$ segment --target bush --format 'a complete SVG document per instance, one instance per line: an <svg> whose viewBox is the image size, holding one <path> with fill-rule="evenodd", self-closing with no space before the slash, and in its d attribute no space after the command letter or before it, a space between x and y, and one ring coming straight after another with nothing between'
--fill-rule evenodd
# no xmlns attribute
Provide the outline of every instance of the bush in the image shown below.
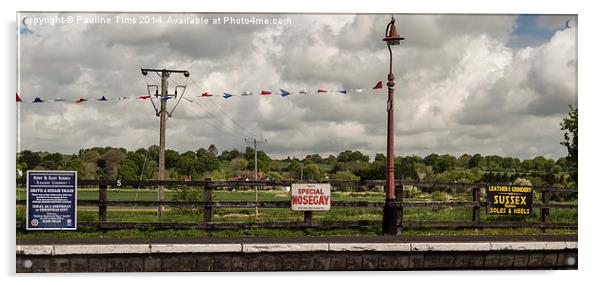
<svg viewBox="0 0 602 285"><path fill-rule="evenodd" d="M186 201L190 202L195 201L203 201L204 197L204 188L182 187L176 189L174 197L177 201ZM177 214L183 214L202 215L204 208L196 206L175 206L173 212Z"/></svg>

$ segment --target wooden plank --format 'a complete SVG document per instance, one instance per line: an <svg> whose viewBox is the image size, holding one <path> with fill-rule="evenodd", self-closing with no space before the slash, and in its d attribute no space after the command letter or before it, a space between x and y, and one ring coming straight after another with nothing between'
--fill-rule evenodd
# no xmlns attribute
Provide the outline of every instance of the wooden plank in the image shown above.
<svg viewBox="0 0 602 285"><path fill-rule="evenodd" d="M468 201L453 201L449 202L429 201L412 201L410 202L399 202L398 206L413 208L472 208L476 202ZM332 201L332 207L382 207L385 202L377 201ZM161 204L157 201L144 201L122 200L110 200L105 203L108 206L157 206ZM253 201L212 201L212 207L219 208L253 207L257 204ZM545 208L572 209L578 209L578 204L549 203L546 205L539 203L534 203L532 208ZM191 206L204 207L206 202L202 201L165 201L161 203L166 206ZM290 201L259 201L256 206L263 207L290 207ZM78 206L98 206L98 200L78 200ZM16 205L26 205L26 200L16 200ZM486 202L482 201L479 206L486 207Z"/></svg>
<svg viewBox="0 0 602 285"><path fill-rule="evenodd" d="M319 221L313 220L310 224L303 221L285 221L263 222L201 223L197 223L191 222L187 223L181 222L176 223L138 222L78 222L78 228L84 228L109 229L147 229L151 228L160 229L229 229L252 228L326 228L349 227L378 226L383 222L378 220L342 221ZM547 223L533 222L481 221L479 228L509 228L528 227L578 229L577 223ZM405 228L410 227L458 228L472 228L474 224L470 221L426 221L404 220L403 224ZM25 228L25 221L16 221L16 228Z"/></svg>
<svg viewBox="0 0 602 285"><path fill-rule="evenodd" d="M197 186L202 187L206 186L216 188L226 188L245 187L262 186L266 187L289 186L293 183L300 182L294 180L272 181L268 180L252 181L212 181L208 185L206 181L178 181L168 180L164 181L152 180L120 180L120 187L168 186ZM490 184L484 183L437 182L433 182L412 180L395 180L396 186L413 186L421 188L432 188L437 187L461 189L484 188ZM317 183L329 183L333 186L380 186L385 184L385 180L334 180L309 181ZM560 192L578 192L578 187L542 186L534 186L533 189L537 192L543 191ZM82 179L78 181L78 186L96 186L100 184L100 180L90 180ZM117 187L117 180L109 180L105 181L108 186ZM25 185L25 178L21 178L16 180L17 185Z"/></svg>
<svg viewBox="0 0 602 285"><path fill-rule="evenodd" d="M447 202L437 201L413 201L411 202L402 202L402 207L417 208L471 208L475 206L475 202L471 201L451 201Z"/></svg>
<svg viewBox="0 0 602 285"><path fill-rule="evenodd" d="M577 228L577 223L551 223L531 222L509 221L481 221L478 228L503 228L526 227L563 228ZM408 221L404 221L406 226L419 227L453 228L469 228L473 227L473 223L464 221L449 221L427 220L423 220L419 221L415 220Z"/></svg>

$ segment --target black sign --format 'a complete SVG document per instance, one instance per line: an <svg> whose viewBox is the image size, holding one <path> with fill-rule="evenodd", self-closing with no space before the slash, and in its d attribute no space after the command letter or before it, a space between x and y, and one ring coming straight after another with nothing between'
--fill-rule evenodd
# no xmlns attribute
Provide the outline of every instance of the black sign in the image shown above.
<svg viewBox="0 0 602 285"><path fill-rule="evenodd" d="M488 185L487 192L487 213L494 215L502 215L521 216L530 215L532 212L533 192L530 186L495 185L494 185Z"/></svg>
<svg viewBox="0 0 602 285"><path fill-rule="evenodd" d="M77 172L73 171L37 171L29 170L27 174L27 230L75 230L77 223Z"/></svg>

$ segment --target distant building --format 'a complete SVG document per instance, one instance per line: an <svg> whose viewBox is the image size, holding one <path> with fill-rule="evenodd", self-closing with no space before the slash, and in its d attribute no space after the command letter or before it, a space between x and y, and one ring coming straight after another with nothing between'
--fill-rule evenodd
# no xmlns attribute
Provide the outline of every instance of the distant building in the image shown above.
<svg viewBox="0 0 602 285"><path fill-rule="evenodd" d="M238 180L253 180L255 179L255 175L254 171L250 170L252 171L238 171L236 176L235 179ZM264 172L258 171L257 175L257 179L260 180L266 180L267 177L265 173Z"/></svg>

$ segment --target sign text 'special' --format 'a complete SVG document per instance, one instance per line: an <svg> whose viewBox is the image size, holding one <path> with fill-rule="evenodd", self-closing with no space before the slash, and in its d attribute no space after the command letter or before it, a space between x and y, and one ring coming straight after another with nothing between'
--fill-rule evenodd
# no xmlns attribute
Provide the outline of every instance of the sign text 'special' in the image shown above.
<svg viewBox="0 0 602 285"><path fill-rule="evenodd" d="M291 191L291 209L295 211L329 211L331 202L330 188L330 184L312 184L304 183L302 184L292 184Z"/></svg>

